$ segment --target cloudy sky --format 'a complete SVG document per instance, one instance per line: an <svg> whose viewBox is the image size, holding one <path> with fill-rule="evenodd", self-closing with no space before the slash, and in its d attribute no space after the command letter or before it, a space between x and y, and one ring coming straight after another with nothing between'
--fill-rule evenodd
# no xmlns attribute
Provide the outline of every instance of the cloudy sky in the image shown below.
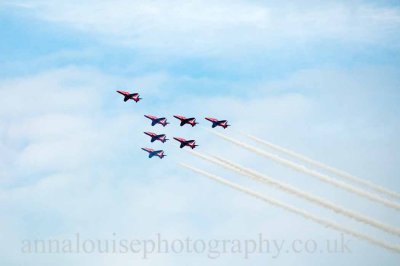
<svg viewBox="0 0 400 266"><path fill-rule="evenodd" d="M246 132L291 149L396 191L400 191L399 171L400 159L400 6L397 1L284 1L180 1L18 0L0 0L0 261L1 265L279 265L399 265L400 255L345 235L352 252L328 253L322 246L328 240L341 241L342 234L218 184L179 166L178 162L186 162L323 217L391 243L400 243L398 238L361 224L305 201L253 182L234 173L204 162L179 149L174 140L164 144L151 144L142 131L164 132L171 138L175 136L198 139L199 151L223 156L317 195L392 225L400 225L399 213L384 206L358 197L291 170L227 143L204 130L211 125L202 118L209 116L228 119L232 127L226 130L216 129L253 144L239 132ZM171 242L175 239L226 240L257 240L260 233L269 240L285 241L285 248L278 255L276 250L247 256L240 252L209 256L211 252L154 254L143 260L142 253L75 253L42 254L22 252L23 243L53 239L74 239L77 233L84 239L155 239L158 233ZM318 242L318 252L295 252L289 247L294 240ZM172 118L173 114L198 117L199 127L182 129ZM151 127L144 114L169 117L171 124L167 128ZM139 92L144 101L124 103L116 88ZM169 157L148 159L140 148L146 146L163 149Z"/></svg>

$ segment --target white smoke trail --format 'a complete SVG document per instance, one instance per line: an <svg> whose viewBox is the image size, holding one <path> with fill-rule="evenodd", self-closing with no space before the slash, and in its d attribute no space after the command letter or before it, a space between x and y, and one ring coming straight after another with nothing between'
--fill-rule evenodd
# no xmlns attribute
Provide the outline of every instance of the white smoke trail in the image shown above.
<svg viewBox="0 0 400 266"><path fill-rule="evenodd" d="M386 232L400 236L400 229L391 226L364 215L345 208L337 205L331 202L319 197L298 189L290 185L267 176L253 170L244 167L222 158L215 156L212 158L203 154L194 151L186 150L190 153L200 158L205 160L216 164L233 171L238 172L243 175L247 176L257 181L261 182L265 184L270 185L289 193L305 199L312 202L346 216L363 223L371 225Z"/></svg>
<svg viewBox="0 0 400 266"><path fill-rule="evenodd" d="M192 171L205 176L218 182L240 191L247 194L273 205L284 209L293 213L295 213L326 227L329 227L336 230L353 236L357 238L365 240L373 244L387 249L396 252L400 253L400 246L396 245L383 241L373 238L363 233L343 226L335 222L322 218L303 210L287 204L270 197L265 196L259 193L229 181L223 178L180 162L180 165Z"/></svg>
<svg viewBox="0 0 400 266"><path fill-rule="evenodd" d="M264 145L272 149L286 154L317 167L328 171L341 177L349 180L357 184L365 186L375 191L388 196L395 198L400 199L400 194L396 192L390 190L386 188L373 183L367 180L354 176L346 172L324 164L297 153L264 140L249 134L243 134L259 143Z"/></svg>
<svg viewBox="0 0 400 266"><path fill-rule="evenodd" d="M241 147L275 161L279 163L287 166L295 170L312 176L317 178L322 181L330 184L355 194L366 198L372 201L380 203L388 207L398 210L400 210L400 206L398 203L390 201L379 196L353 186L338 180L336 180L329 176L307 168L304 166L280 157L276 155L259 149L237 140L214 131L209 131L220 137Z"/></svg>

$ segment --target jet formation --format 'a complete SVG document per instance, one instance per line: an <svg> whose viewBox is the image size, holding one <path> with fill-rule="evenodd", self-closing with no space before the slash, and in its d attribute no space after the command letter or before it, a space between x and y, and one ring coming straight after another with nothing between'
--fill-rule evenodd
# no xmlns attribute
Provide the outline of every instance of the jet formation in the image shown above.
<svg viewBox="0 0 400 266"><path fill-rule="evenodd" d="M193 127L199 124L194 117L187 117L179 115L172 116L180 121L179 125L182 127L188 125ZM160 125L164 127L170 124L165 117L159 117L152 115L147 114L143 116L151 120L151 126ZM150 137L150 142L154 143L158 141L164 144L168 140L165 134L159 134L152 132L142 132L146 135ZM133 93L126 91L120 90L115 91L125 97L123 98L124 102L131 100L138 102L141 100L139 93ZM181 144L178 146L181 148L188 147L192 149L196 148L198 146L195 140L187 140L181 137L172 137ZM156 156L162 159L167 156L163 150L155 150L151 148L145 147L141 149L148 153L148 157L152 158ZM219 126L225 129L229 126L227 120L219 120L215 118L209 117L204 118L212 123L212 129Z"/></svg>

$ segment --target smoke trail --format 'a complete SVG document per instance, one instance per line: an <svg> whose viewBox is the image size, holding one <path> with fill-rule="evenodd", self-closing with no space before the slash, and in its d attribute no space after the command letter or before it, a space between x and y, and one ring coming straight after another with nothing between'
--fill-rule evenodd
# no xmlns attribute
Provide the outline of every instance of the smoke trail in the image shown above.
<svg viewBox="0 0 400 266"><path fill-rule="evenodd" d="M275 161L279 163L287 166L295 170L315 177L322 181L330 184L358 195L366 198L372 201L380 203L388 207L398 210L400 210L400 205L395 202L390 201L379 196L353 186L338 180L336 180L329 176L307 168L304 166L280 157L276 155L259 149L227 136L213 131L209 131L220 137L241 147Z"/></svg>
<svg viewBox="0 0 400 266"><path fill-rule="evenodd" d="M295 213L326 227L328 227L353 236L357 238L365 240L373 244L387 249L396 252L400 253L400 246L394 245L371 237L363 233L343 226L335 222L319 217L308 212L277 200L263 195L259 193L229 181L223 178L193 167L184 163L180 163L180 165L186 168L191 170L196 173L203 175L220 183L228 186L235 189L259 199L263 201L291 212Z"/></svg>
<svg viewBox="0 0 400 266"><path fill-rule="evenodd" d="M200 153L188 150L187 151L196 156L200 158L219 165L226 168L247 176L255 180L275 187L289 193L305 199L312 202L346 216L363 223L371 225L386 232L400 236L400 229L392 227L374 219L353 211L337 205L331 202L317 196L315 196L304 191L296 188L283 182L281 182L272 178L257 172L216 156L210 157Z"/></svg>
<svg viewBox="0 0 400 266"><path fill-rule="evenodd" d="M366 180L352 175L346 172L324 164L292 151L279 146L249 134L244 134L248 137L259 143L264 145L272 149L286 154L310 164L335 174L341 177L352 181L357 184L365 186L375 191L386 195L395 198L400 199L400 194Z"/></svg>

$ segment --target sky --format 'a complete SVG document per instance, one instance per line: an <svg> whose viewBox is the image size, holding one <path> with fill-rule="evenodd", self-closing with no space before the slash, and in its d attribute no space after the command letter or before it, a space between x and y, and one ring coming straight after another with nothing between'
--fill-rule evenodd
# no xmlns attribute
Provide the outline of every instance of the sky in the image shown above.
<svg viewBox="0 0 400 266"><path fill-rule="evenodd" d="M249 133L396 191L400 191L399 171L400 159L400 6L398 1L249 1L242 0L226 1L133 1L0 0L0 237L0 265L222 265L380 265L399 265L399 255L350 236L345 235L221 185L181 167L180 162L188 163L295 206L391 243L399 243L397 238L270 187L256 183L237 174L200 160L180 149L174 140L152 144L143 132L150 131L197 140L199 152L219 155L324 198L395 226L400 224L398 212L331 186L232 145L205 130L211 125L202 118L210 116L228 120L232 127L214 129L257 146L240 132ZM204 252L177 252L144 254L140 252L114 253L47 253L23 252L24 242L73 239L79 234L82 239L128 239L155 240L159 234L169 241L189 238L209 242L257 240L260 234L269 240L284 241L286 247L279 253L272 248L269 252L245 255L244 251L220 253L210 247ZM328 240L341 240L349 241L351 252L330 253L320 248ZM319 243L317 252L294 252L290 247L294 240ZM166 127L151 127L144 114L166 116L172 123ZM122 101L117 89L139 92L144 99L138 103ZM196 117L200 124L193 128L179 126L173 114ZM168 157L149 159L140 148L145 146L164 150Z"/></svg>

